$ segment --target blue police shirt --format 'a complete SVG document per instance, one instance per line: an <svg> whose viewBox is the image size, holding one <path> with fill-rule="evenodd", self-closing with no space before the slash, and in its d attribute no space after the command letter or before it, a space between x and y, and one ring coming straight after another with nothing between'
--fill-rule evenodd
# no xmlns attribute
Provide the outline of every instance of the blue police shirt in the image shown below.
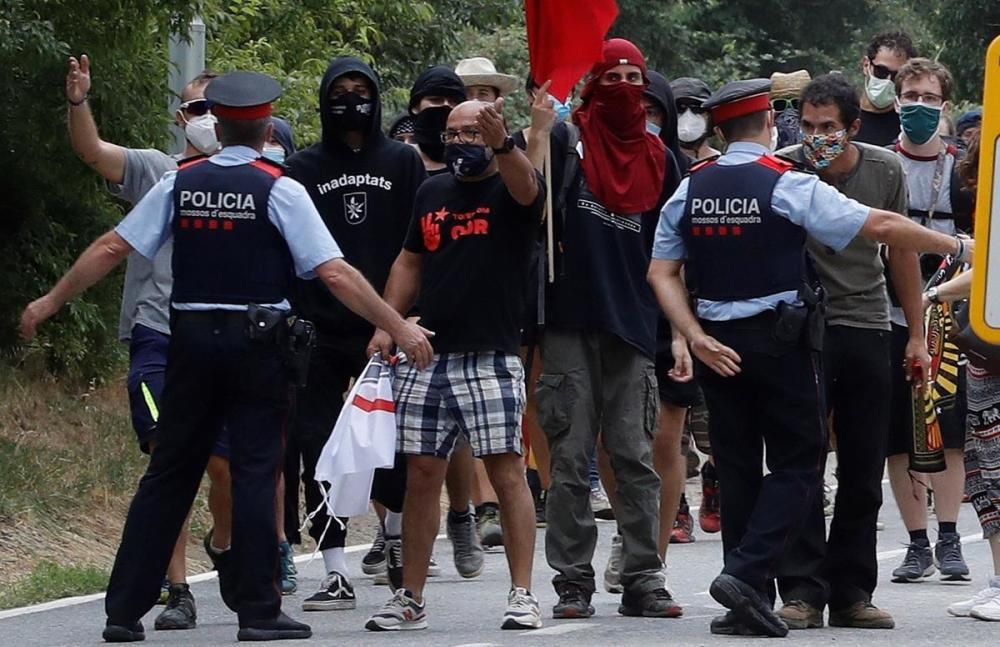
<svg viewBox="0 0 1000 647"><path fill-rule="evenodd" d="M282 176L274 182L269 196L268 217L288 244L297 275L304 279L315 278L315 268L325 262L344 256L317 211L305 188L295 180ZM172 235L172 223L174 216L173 188L177 172L168 172L162 178L118 225L115 231L141 255L151 259L159 249ZM223 166L234 166L248 163L260 157L260 152L245 146L228 146L206 162ZM179 310L246 310L245 306L227 304L173 303L172 307ZM268 304L283 309L290 309L287 300L278 304Z"/></svg>
<svg viewBox="0 0 1000 647"><path fill-rule="evenodd" d="M771 205L773 212L804 228L811 237L837 251L842 250L857 236L869 215L871 209L840 193L837 189L823 182L815 175L790 171L781 175L773 191ZM685 260L686 250L680 229L680 222L684 214L689 181L686 177L662 209L655 236L652 258L662 260ZM750 317L775 308L781 300L794 305L801 304L795 291L786 291L759 298L738 301L711 301L699 299L697 305L697 317L708 320L723 321ZM750 163L769 152L763 145L749 142L734 142L717 162L720 166Z"/></svg>

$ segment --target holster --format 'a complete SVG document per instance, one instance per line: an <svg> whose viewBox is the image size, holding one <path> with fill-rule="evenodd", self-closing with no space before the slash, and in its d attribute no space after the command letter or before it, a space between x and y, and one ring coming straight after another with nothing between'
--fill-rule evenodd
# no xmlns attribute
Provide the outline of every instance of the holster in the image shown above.
<svg viewBox="0 0 1000 647"><path fill-rule="evenodd" d="M254 344L273 345L279 348L293 384L301 388L306 387L310 355L316 343L315 326L310 322L292 315L285 311L255 304L249 304L247 311L247 337Z"/></svg>
<svg viewBox="0 0 1000 647"><path fill-rule="evenodd" d="M804 283L799 290L799 297L806 306L808 313L806 327L806 343L808 348L817 353L823 351L826 326L825 314L826 310L826 296L824 288L819 284L812 286Z"/></svg>

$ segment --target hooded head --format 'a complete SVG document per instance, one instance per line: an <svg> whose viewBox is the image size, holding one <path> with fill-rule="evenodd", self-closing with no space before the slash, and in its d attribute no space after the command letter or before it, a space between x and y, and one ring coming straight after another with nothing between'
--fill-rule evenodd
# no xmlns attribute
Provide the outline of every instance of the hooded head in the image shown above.
<svg viewBox="0 0 1000 647"><path fill-rule="evenodd" d="M286 156L290 156L296 152L296 148L292 129L289 123L285 120L281 118L272 116L271 120L273 125L272 139L279 144L284 149Z"/></svg>
<svg viewBox="0 0 1000 647"><path fill-rule="evenodd" d="M659 126L659 137L671 151L674 157L679 163L687 157L681 154L677 132L677 114L674 96L670 84L664 76L655 71L648 71L648 76L650 83L644 94L644 98L651 102L661 116ZM647 123L649 123L650 111L647 107Z"/></svg>
<svg viewBox="0 0 1000 647"><path fill-rule="evenodd" d="M344 56L332 60L321 82L319 97L322 131L322 144L328 148L336 148L345 146L340 134L347 130L360 130L364 136L364 146L369 146L385 137L381 130L380 79L371 67L356 57Z"/></svg>
<svg viewBox="0 0 1000 647"><path fill-rule="evenodd" d="M445 146L441 140L451 109L466 100L466 91L463 82L453 70L445 66L434 66L423 72L416 80L410 92L409 112L414 115L414 140L427 158L438 163L444 163Z"/></svg>

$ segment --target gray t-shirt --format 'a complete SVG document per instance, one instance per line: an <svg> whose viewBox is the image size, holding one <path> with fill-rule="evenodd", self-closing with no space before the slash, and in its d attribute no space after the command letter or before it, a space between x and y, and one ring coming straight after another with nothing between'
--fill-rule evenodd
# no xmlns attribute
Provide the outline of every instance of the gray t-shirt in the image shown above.
<svg viewBox="0 0 1000 647"><path fill-rule="evenodd" d="M884 268L879 252L879 244L859 234L842 251L836 252L810 237L807 245L828 297L826 318L828 325L841 325L857 328L890 330L890 316ZM869 207L905 214L907 210L907 196L906 179L900 160L892 151L862 143L852 142L861 154L857 167L834 187L843 194ZM803 160L801 146L797 145L780 152L795 159Z"/></svg>
<svg viewBox="0 0 1000 647"><path fill-rule="evenodd" d="M171 257L173 244L168 240L151 261L133 251L128 258L124 284L118 334L121 341L130 341L133 326L140 324L164 334L170 334L169 323L169 310L172 285ZM111 194L135 206L166 172L177 170L177 161L172 157L156 149L125 149L125 165L122 185L108 184L108 189Z"/></svg>

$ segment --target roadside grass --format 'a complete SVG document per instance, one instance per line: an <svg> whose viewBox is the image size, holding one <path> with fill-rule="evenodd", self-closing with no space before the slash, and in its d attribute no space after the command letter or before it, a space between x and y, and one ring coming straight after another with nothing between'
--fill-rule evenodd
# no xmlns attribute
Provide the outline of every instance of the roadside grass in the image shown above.
<svg viewBox="0 0 1000 647"><path fill-rule="evenodd" d="M49 561L42 561L37 564L29 574L15 581L10 587L0 590L0 610L14 607L33 604L65 597L83 595L103 591L106 587L109 576L108 571L92 566L62 565Z"/></svg>

